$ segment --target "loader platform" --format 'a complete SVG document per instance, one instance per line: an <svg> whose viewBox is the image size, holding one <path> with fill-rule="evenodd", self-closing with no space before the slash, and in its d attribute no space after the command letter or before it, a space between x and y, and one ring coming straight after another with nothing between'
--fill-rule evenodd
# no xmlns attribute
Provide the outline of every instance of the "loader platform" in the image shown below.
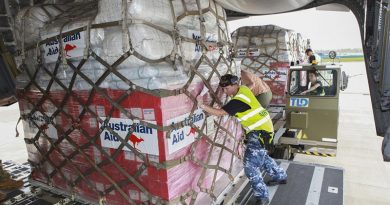
<svg viewBox="0 0 390 205"><path fill-rule="evenodd" d="M270 205L282 205L286 204L293 205L300 205L304 204L309 205L326 205L330 204L335 205L342 205L344 197L343 196L343 179L344 171L340 168L314 164L311 164L282 160L277 162L287 171L288 177L288 183L284 185L280 185L269 187L270 201ZM221 204L229 204L250 205L255 204L255 198L248 179L244 176L238 181L226 196ZM265 181L270 179L265 175Z"/></svg>

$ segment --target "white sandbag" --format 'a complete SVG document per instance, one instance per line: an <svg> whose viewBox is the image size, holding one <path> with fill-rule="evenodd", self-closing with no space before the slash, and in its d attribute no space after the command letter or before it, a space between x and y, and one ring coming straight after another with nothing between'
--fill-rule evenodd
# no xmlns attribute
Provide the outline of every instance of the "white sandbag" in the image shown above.
<svg viewBox="0 0 390 205"><path fill-rule="evenodd" d="M138 79L142 79L156 77L169 77L180 76L184 73L180 70L176 70L176 72L171 65L164 63L160 63L162 64L153 64L135 67L128 68L124 69L119 69L118 72L128 79L131 80ZM120 79L118 76L114 76L113 80L115 81L119 81Z"/></svg>
<svg viewBox="0 0 390 205"><path fill-rule="evenodd" d="M188 80L188 79L187 75L181 75L183 76L173 77L155 78L157 77L141 79L133 80L132 81L132 82L141 87L152 90L159 89L176 89L182 87ZM110 88L115 89L120 89L125 90L129 88L129 87L125 82L121 81L114 81L110 82Z"/></svg>
<svg viewBox="0 0 390 205"><path fill-rule="evenodd" d="M156 25L164 26L173 27L173 21L172 10L169 1L165 0L127 0L127 7L128 19L136 19L143 20ZM103 23L107 22L118 21L122 19L122 0L99 0L99 11L97 16L94 23Z"/></svg>
<svg viewBox="0 0 390 205"><path fill-rule="evenodd" d="M61 13L59 10L52 5L47 5L43 6L36 6L28 8L25 8L18 12L15 18L15 31L14 33L19 47L24 40L25 45L37 43L40 39L40 31L39 29L43 27L47 22ZM58 5L58 8L65 9L66 7L62 5Z"/></svg>
<svg viewBox="0 0 390 205"><path fill-rule="evenodd" d="M170 0L127 0L127 7L128 19L145 21L152 24L164 27L165 28L172 29L174 24L174 20L173 19L181 15L185 14L184 6L181 0L173 0L171 5ZM96 23L103 23L107 22L118 21L122 19L122 0L99 0L99 12L95 20ZM199 11L196 1L190 0L185 1L187 11ZM210 0L201 0L200 3L202 9L208 8L210 4ZM220 5L218 9L221 9ZM214 7L216 6L213 2Z"/></svg>
<svg viewBox="0 0 390 205"><path fill-rule="evenodd" d="M306 41L302 36L292 31L272 25L243 27L236 30L232 35L233 41L235 45L237 61L241 58L244 61L240 64L244 69L249 67L256 70L256 67L270 66L274 62L288 62L286 63L294 62L301 59L304 55L304 49L308 46L304 45Z"/></svg>
<svg viewBox="0 0 390 205"><path fill-rule="evenodd" d="M82 59L88 59L79 71L90 79L87 80L77 74L73 88L77 90L87 90L91 88L90 82L95 83L103 75L107 68L88 54L87 48L91 50L111 67L128 51L123 49L127 43L131 43L133 49L140 56L132 55L128 56L124 61L116 64L115 68L126 80L112 73L107 76L99 86L105 88L128 89L128 80L141 87L148 89L166 89L178 86L183 86L189 80L190 66L197 64L203 55L208 63L215 64L222 53L228 54L227 45L222 48L216 43L230 41L225 21L226 15L222 7L209 0L200 0L202 12L199 12L197 1L189 0L158 0L146 1L136 0L128 2L128 30L123 31L122 26L111 26L103 28L94 28L90 30L91 34L87 36L87 31L73 32L75 29L86 28L92 19L86 18L76 21L69 21L69 19L57 19L51 23L41 25L40 40L52 39L41 46L40 51L43 57L43 64L52 72L59 58L59 53L63 51L62 55L77 67ZM122 19L121 11L122 1L118 0L113 1L101 0L99 3L98 14L93 23L114 21ZM55 77L65 85L68 86L75 71L63 61ZM172 31L174 18L177 18L177 30L180 36L185 37L180 41L174 41L171 33L145 23L146 22ZM202 62L199 71L206 79L214 68L205 62ZM43 73L38 75L42 81L42 86L46 86L51 76ZM217 68L221 76L227 72L227 66ZM37 62L32 56L39 56L38 53L28 53L28 59ZM58 42L59 34L71 31ZM206 46L201 46L200 42L201 38L205 42ZM130 42L123 42L127 34ZM172 54L177 54L176 58L172 59ZM68 16L70 11L61 15ZM184 39L193 39L192 43ZM61 42L64 48L58 48ZM196 11L189 14L185 11ZM204 28L205 36L201 35ZM172 13L171 2L174 9ZM204 22L200 20L202 15ZM219 15L219 20L215 15Z"/></svg>
<svg viewBox="0 0 390 205"><path fill-rule="evenodd" d="M174 46L172 37L169 35L144 24L133 24L129 26L129 30L131 42L134 49L143 56L150 59L155 60L163 58L171 54ZM123 42L123 36L121 28L115 27L116 28L105 29L105 37L103 41L103 48L105 56L110 57L115 57L119 58L124 53L122 48Z"/></svg>

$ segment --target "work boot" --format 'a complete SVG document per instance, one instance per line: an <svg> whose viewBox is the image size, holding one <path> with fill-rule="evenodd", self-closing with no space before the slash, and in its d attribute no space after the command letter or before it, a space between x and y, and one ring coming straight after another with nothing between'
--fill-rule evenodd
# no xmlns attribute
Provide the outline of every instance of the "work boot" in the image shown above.
<svg viewBox="0 0 390 205"><path fill-rule="evenodd" d="M268 180L270 181L266 182L267 186L273 186L281 184L287 184L287 179L282 179L284 180Z"/></svg>
<svg viewBox="0 0 390 205"><path fill-rule="evenodd" d="M269 199L267 198L258 198L254 196L245 204L250 205L268 205L269 203Z"/></svg>

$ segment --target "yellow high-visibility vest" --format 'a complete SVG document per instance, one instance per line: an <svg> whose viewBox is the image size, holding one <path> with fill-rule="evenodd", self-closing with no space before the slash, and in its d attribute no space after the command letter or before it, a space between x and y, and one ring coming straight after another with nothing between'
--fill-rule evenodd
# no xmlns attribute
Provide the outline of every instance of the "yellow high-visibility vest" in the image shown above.
<svg viewBox="0 0 390 205"><path fill-rule="evenodd" d="M232 99L238 100L248 105L249 105L250 109L244 112L238 112L235 116L240 122L246 131L246 133L255 130L263 130L270 133L274 132L273 124L269 114L267 110L262 107L256 98L248 87L244 86L240 86L239 91Z"/></svg>

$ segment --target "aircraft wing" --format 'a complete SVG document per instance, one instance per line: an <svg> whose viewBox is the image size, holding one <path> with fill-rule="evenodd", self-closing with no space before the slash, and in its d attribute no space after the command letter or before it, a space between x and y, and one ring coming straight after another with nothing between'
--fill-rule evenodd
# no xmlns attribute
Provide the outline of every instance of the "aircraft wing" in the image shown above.
<svg viewBox="0 0 390 205"><path fill-rule="evenodd" d="M269 14L285 12L291 11L302 7L312 2L314 0L215 0L226 9L242 13L251 14Z"/></svg>

